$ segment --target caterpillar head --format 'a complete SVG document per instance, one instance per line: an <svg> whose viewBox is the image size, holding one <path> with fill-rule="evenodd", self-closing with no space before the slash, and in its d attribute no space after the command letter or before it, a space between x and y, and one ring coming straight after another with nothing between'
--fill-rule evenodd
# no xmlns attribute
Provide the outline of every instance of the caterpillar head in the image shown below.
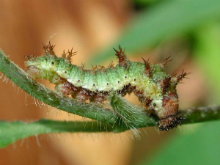
<svg viewBox="0 0 220 165"><path fill-rule="evenodd" d="M178 95L176 89L177 84L188 74L186 72L182 72L181 74L177 76L171 77L169 75L165 75L165 77L158 77L157 80L158 87L159 85L161 89L160 97L156 96L155 98L151 99L147 99L146 107L149 111L149 112L153 114L159 119L158 124L159 131L160 130L166 130L166 131L175 127L181 124L181 118L177 117L177 115L179 107ZM158 70L161 68L157 67L160 68L156 70Z"/></svg>
<svg viewBox="0 0 220 165"><path fill-rule="evenodd" d="M176 91L176 87L179 82L189 74L183 71L180 75L175 76L171 78L170 76L165 77L162 81L161 80L159 86L160 84L162 91L162 97L159 99L152 100L149 107L150 108L154 111L151 111L159 118L158 125L159 130L163 130L167 131L179 125L181 125L181 120L183 120L183 118L177 116L178 111L179 107L178 95Z"/></svg>
<svg viewBox="0 0 220 165"><path fill-rule="evenodd" d="M159 130L166 130L166 131L173 128L174 127L181 124L181 121L177 116L178 111L179 107L178 96L176 92L172 92L168 93L163 96L162 105L162 111L160 115L158 116L160 119L158 123L158 126Z"/></svg>
<svg viewBox="0 0 220 165"><path fill-rule="evenodd" d="M46 55L44 56L40 56L36 58L33 58L25 62L25 65L27 69L27 72L31 77L36 78L41 77L49 71L53 71L58 65L59 64L56 56L50 55Z"/></svg>
<svg viewBox="0 0 220 165"><path fill-rule="evenodd" d="M148 105L148 110L154 114L156 115L159 120L158 122L158 126L159 130L166 130L166 131L181 124L180 120L176 117L179 108L178 95L177 96L176 92L170 92L166 94L165 94L162 98L154 99Z"/></svg>

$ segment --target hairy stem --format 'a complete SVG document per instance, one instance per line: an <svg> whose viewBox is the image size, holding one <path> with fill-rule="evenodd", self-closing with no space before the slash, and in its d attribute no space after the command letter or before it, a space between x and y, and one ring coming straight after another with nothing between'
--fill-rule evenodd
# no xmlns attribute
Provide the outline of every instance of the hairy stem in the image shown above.
<svg viewBox="0 0 220 165"><path fill-rule="evenodd" d="M19 139L25 138L31 136L36 136L40 134L57 133L64 133L66 132L75 133L79 132L84 133L110 132L117 133L125 131L131 129L134 124L132 121L126 121L122 118L120 124L120 119L115 125L111 125L106 123L95 121L80 122L68 121L59 121L42 119L38 121L30 122L26 122L16 121L12 122L0 121L0 148L3 148ZM200 122L211 121L220 119L220 106L212 106L208 107L203 107L185 110L180 110L180 114L187 119L182 124L188 124ZM144 124L141 125L140 122L142 118L139 119L135 117L139 124L135 123L136 128L144 127ZM152 119L148 121L148 126L155 126L156 122ZM129 115L131 111L127 111L122 115ZM122 101L114 98L113 101ZM122 109L126 107L123 106Z"/></svg>
<svg viewBox="0 0 220 165"><path fill-rule="evenodd" d="M41 134L56 133L62 133L69 132L73 133L80 132L119 132L124 131L119 128L115 127L113 127L107 124L103 124L100 122L95 121L87 122L78 122L58 121L41 119L41 120L33 122L29 122L29 123L17 121L12 122L0 121L0 148L9 145L9 144L14 142L19 139Z"/></svg>

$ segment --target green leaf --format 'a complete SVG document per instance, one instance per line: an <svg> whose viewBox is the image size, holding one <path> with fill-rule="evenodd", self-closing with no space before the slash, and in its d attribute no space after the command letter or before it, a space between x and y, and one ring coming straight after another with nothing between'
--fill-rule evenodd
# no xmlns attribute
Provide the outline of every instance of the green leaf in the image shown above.
<svg viewBox="0 0 220 165"><path fill-rule="evenodd" d="M91 63L99 63L109 58L114 57L114 53L112 48L116 48L120 45L126 49L126 54L132 54L136 53L141 52L150 48L159 42L168 38L170 38L196 28L200 25L216 19L220 17L220 0L185 0L183 1L167 1L145 11L138 15L134 20L130 22L130 26L124 30L123 34L119 38L114 44L110 45L107 49L102 52L98 53L96 57L92 56Z"/></svg>

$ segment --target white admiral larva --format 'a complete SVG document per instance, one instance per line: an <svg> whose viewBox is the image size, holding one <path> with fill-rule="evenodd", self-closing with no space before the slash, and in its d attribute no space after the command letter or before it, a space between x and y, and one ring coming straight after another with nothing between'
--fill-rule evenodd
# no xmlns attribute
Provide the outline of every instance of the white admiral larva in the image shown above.
<svg viewBox="0 0 220 165"><path fill-rule="evenodd" d="M158 128L161 130L168 130L181 124L181 118L176 116L179 108L178 95L176 89L177 84L188 74L183 71L180 75L172 77L164 71L166 65L170 60L168 56L162 64L151 64L147 61L143 59L143 63L139 62L133 62L129 61L122 50L122 49L119 45L119 50L114 50L119 61L118 65L114 66L111 64L108 68L100 67L95 67L91 70L86 70L82 67L71 64L71 57L77 53L70 50L66 53L64 52L61 57L56 57L54 50L54 45L49 44L44 46L45 55L37 57L30 57L25 63L27 68L27 72L34 78L40 78L49 80L52 83L56 85L55 90L65 96L69 96L82 102L88 101L102 103L108 99L109 95L113 92L123 96L132 92L136 95L142 104L146 107L146 111L159 119L158 124Z"/></svg>

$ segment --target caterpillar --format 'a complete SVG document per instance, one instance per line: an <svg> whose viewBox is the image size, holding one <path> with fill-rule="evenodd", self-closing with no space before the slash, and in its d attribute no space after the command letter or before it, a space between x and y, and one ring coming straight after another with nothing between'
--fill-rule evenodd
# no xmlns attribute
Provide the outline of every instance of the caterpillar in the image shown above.
<svg viewBox="0 0 220 165"><path fill-rule="evenodd" d="M71 64L71 59L76 53L71 48L67 53L63 52L62 57L55 56L54 47L49 41L49 44L43 46L45 55L37 57L29 56L27 61L24 62L27 69L28 74L35 78L40 78L49 80L53 84L55 84L55 90L65 96L69 96L82 102L86 102L86 101L102 103L107 100L111 93L114 92L122 96L124 96L133 92L137 96L139 100L145 107L147 112L158 119L158 126L159 130L169 130L181 124L182 118L177 115L179 107L178 95L176 89L177 84L189 73L183 71L181 74L172 77L165 72L165 67L170 60L170 57L166 58L163 63L157 64L150 64L148 60L143 59L143 62L132 62L128 59L120 46L119 45L119 50L114 49L119 62L115 67L112 63L108 68L100 67L94 67L90 70L85 70L83 66L81 67Z"/></svg>

